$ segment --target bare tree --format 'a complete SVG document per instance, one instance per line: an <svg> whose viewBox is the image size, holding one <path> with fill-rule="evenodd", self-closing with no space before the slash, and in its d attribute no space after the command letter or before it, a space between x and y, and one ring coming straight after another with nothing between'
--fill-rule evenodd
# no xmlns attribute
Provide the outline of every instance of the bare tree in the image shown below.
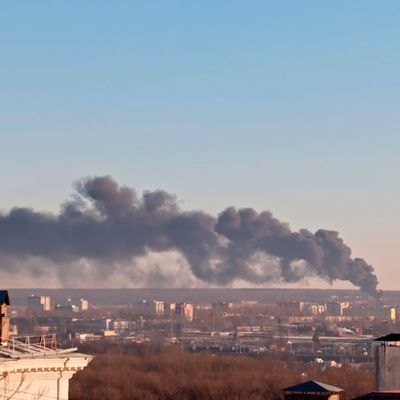
<svg viewBox="0 0 400 400"><path fill-rule="evenodd" d="M9 376L8 372L4 372L0 380L3 381L3 393L2 400L11 400L19 396L16 395L25 394L31 394L31 400L38 400L44 396L47 392L47 388L42 388L35 392L29 392L29 388L31 387L32 382L26 382L25 374L22 372L21 377L16 387L10 388L9 385Z"/></svg>

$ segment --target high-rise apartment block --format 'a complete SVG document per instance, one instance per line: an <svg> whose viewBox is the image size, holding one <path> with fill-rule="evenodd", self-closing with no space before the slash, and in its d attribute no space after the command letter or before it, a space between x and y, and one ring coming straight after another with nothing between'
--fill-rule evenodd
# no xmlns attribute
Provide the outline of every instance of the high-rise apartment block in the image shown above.
<svg viewBox="0 0 400 400"><path fill-rule="evenodd" d="M163 301L155 300L153 302L154 308L154 312L157 317L163 317L164 315L164 303Z"/></svg>
<svg viewBox="0 0 400 400"><path fill-rule="evenodd" d="M84 311L88 310L89 306L89 304L88 300L84 299L80 299L80 311Z"/></svg>
<svg viewBox="0 0 400 400"><path fill-rule="evenodd" d="M51 305L50 296L42 296L32 295L27 298L27 308L30 309L37 310L50 311L51 309Z"/></svg>
<svg viewBox="0 0 400 400"><path fill-rule="evenodd" d="M175 308L175 314L179 315L185 319L186 321L191 322L193 321L193 304L187 303L176 303Z"/></svg>

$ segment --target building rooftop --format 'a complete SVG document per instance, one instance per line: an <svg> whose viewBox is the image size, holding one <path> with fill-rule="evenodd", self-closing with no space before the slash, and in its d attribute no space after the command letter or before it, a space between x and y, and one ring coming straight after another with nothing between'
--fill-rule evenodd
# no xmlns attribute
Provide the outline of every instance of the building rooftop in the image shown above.
<svg viewBox="0 0 400 400"><path fill-rule="evenodd" d="M9 339L7 343L0 346L0 359L14 359L29 358L53 356L57 356L63 354L67 354L76 352L78 348L61 349L56 347L56 340L55 335L43 335L41 336L29 336L13 337Z"/></svg>
<svg viewBox="0 0 400 400"><path fill-rule="evenodd" d="M313 393L336 393L343 392L344 389L323 383L312 380L309 381L282 389L282 391L287 392Z"/></svg>
<svg viewBox="0 0 400 400"><path fill-rule="evenodd" d="M400 341L400 333L390 333L390 334L374 339L376 341L396 342Z"/></svg>

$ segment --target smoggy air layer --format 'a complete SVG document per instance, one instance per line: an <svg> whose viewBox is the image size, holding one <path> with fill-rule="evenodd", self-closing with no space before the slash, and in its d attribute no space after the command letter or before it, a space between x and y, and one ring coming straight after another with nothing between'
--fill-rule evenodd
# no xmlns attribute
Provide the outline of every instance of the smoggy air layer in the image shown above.
<svg viewBox="0 0 400 400"><path fill-rule="evenodd" d="M227 286L238 279L257 284L280 281L287 282L297 282L308 276L317 276L329 281L336 280L349 281L368 293L375 294L377 281L372 267L360 258L351 258L351 249L343 243L337 232L321 229L314 233L303 229L298 232L292 232L287 224L280 222L268 210L258 213L250 208L241 209L227 208L216 218L202 211L184 211L179 208L173 195L160 190L144 193L140 198L133 189L118 185L110 176L83 179L76 184L76 193L72 200L67 201L58 215L40 212L25 208L15 208L5 214L0 215L0 268L6 268L7 263L1 260L15 259L22 263L33 257L39 257L52 261L54 268L67 268L68 263L83 259L96 263L106 264L111 275L117 262L131 262L134 269L134 258L145 255L148 251L159 252L171 250L179 251L186 259L194 276L207 283Z"/></svg>

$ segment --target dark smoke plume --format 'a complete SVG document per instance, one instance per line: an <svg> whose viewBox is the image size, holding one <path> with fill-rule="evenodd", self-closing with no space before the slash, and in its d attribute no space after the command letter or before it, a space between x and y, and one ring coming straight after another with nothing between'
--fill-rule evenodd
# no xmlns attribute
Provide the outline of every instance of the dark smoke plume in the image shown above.
<svg viewBox="0 0 400 400"><path fill-rule="evenodd" d="M228 208L216 218L206 213L198 211L184 211L179 208L174 196L160 190L145 193L140 198L133 189L119 185L110 177L85 178L76 184L76 193L72 200L65 203L58 215L44 213L24 208L15 208L5 214L0 214L0 269L10 268L10 259L23 265L30 259L35 257L52 262L61 280L70 264L83 259L100 267L104 276L114 274L117 263L130 263L134 270L136 258L148 253L174 250L180 252L189 264L192 274L198 279L209 284L228 285L238 279L253 283L260 284L274 281L297 282L306 277L316 276L329 281L338 280L349 281L367 293L374 294L378 283L372 267L360 258L351 258L351 250L335 232L321 229L314 233L304 230L292 232L287 224L280 222L268 211L258 213L250 208L242 209Z"/></svg>

